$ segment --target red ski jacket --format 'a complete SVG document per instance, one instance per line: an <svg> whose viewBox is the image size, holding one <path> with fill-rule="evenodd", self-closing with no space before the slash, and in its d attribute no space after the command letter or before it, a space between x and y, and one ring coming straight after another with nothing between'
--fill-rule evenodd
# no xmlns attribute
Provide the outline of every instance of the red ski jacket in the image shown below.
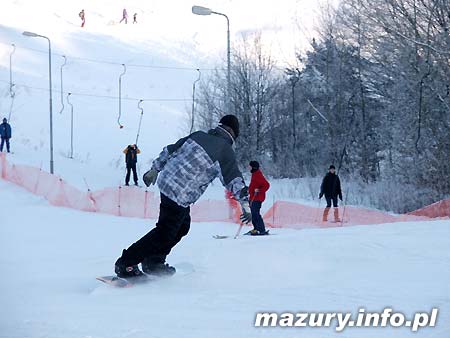
<svg viewBox="0 0 450 338"><path fill-rule="evenodd" d="M256 170L256 171L252 173L251 181L249 186L249 190L250 200L253 201L257 201L262 202L265 200L266 194L270 187L270 185L260 170Z"/></svg>

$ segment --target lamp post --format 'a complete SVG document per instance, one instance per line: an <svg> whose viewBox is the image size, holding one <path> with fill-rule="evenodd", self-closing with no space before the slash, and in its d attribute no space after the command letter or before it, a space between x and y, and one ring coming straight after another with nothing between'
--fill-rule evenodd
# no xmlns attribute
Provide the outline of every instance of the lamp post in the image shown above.
<svg viewBox="0 0 450 338"><path fill-rule="evenodd" d="M193 85L192 104L191 120L190 135L193 131L195 120L195 94L196 84L199 80L200 82L201 74L200 69L197 69L198 73L198 78L194 81Z"/></svg>
<svg viewBox="0 0 450 338"><path fill-rule="evenodd" d="M71 107L71 139L70 154L69 158L73 159L73 105L70 101L69 98L71 94L70 91L67 95L67 102Z"/></svg>
<svg viewBox="0 0 450 338"><path fill-rule="evenodd" d="M51 43L49 38L45 36L37 34L32 32L25 31L22 33L24 36L33 37L40 37L48 40L48 44L49 66L49 103L50 125L50 173L53 174L54 172L53 148L53 124L52 101L52 87L51 64Z"/></svg>
<svg viewBox="0 0 450 338"><path fill-rule="evenodd" d="M228 16L222 13L213 11L208 8L200 6L192 6L192 13L198 15L209 15L214 14L222 16L226 18L227 22L227 96L226 103L227 113L231 115L231 83L230 74L231 68L230 53L230 25Z"/></svg>

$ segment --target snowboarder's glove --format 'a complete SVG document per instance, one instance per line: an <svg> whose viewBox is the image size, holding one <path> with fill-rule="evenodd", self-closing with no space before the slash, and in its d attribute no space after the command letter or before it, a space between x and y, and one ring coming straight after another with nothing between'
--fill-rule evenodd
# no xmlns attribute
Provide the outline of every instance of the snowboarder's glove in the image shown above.
<svg viewBox="0 0 450 338"><path fill-rule="evenodd" d="M320 193L319 195L319 199L321 199L323 197L323 193Z"/></svg>
<svg viewBox="0 0 450 338"><path fill-rule="evenodd" d="M148 187L155 184L159 173L157 170L152 168L143 175L143 180L146 186Z"/></svg>
<svg viewBox="0 0 450 338"><path fill-rule="evenodd" d="M247 224L252 220L251 210L250 209L249 202L245 201L241 203L242 213L240 217L241 222Z"/></svg>
<svg viewBox="0 0 450 338"><path fill-rule="evenodd" d="M339 198L342 202L343 198L342 200L342 194L341 195L340 193Z"/></svg>

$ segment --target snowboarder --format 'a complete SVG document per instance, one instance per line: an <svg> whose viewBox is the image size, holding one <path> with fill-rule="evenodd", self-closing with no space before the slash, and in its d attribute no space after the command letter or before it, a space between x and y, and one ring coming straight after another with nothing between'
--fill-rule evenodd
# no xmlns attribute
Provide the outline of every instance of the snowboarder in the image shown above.
<svg viewBox="0 0 450 338"><path fill-rule="evenodd" d="M0 126L0 135L1 139L0 148L0 152L3 152L3 148L5 143L6 143L6 147L8 154L10 151L10 139L12 136L12 132L10 124L7 123L7 119L3 117L3 122Z"/></svg>
<svg viewBox="0 0 450 338"><path fill-rule="evenodd" d="M256 235L267 235L268 233L265 228L264 221L260 213L261 206L265 199L266 193L270 187L270 184L264 176L260 169L260 164L256 161L251 161L249 164L251 171L252 175L251 180L249 187L250 202L250 206L252 215L252 221L254 228L246 234L255 236Z"/></svg>
<svg viewBox="0 0 450 338"><path fill-rule="evenodd" d="M137 13L134 13L133 18L133 24L137 24Z"/></svg>
<svg viewBox="0 0 450 338"><path fill-rule="evenodd" d="M79 14L79 16L82 22L81 25L81 27L84 27L85 23L85 13L83 8Z"/></svg>
<svg viewBox="0 0 450 338"><path fill-rule="evenodd" d="M156 227L135 243L125 250L115 263L115 271L118 277L127 278L144 276L142 272L137 265L141 262L144 273L156 275L169 276L175 273L175 268L165 263L166 257L174 246L188 233L190 226L190 205L196 202L215 178L219 177L225 187L240 202L243 212L240 218L243 223L250 223L251 215L248 198L248 191L241 173L238 168L232 146L239 133L239 122L235 115L225 115L220 121L217 127L207 132L198 131L179 140L175 144L167 145L153 162L150 170L144 174L143 179L146 186L154 185L157 180L161 199L159 218Z"/></svg>
<svg viewBox="0 0 450 338"><path fill-rule="evenodd" d="M338 203L338 197L342 202L342 194L340 181L339 177L335 172L335 166L330 164L329 171L325 176L322 182L320 190L319 199L321 199L324 195L327 202L327 205L323 213L323 222L326 222L328 218L328 214L331 207L331 202L333 202L334 212L334 218L336 222L339 222Z"/></svg>
<svg viewBox="0 0 450 338"><path fill-rule="evenodd" d="M127 24L128 14L127 15L127 10L125 9L123 9L123 14L122 18L119 23L122 23L124 20L126 25Z"/></svg>
<svg viewBox="0 0 450 338"><path fill-rule="evenodd" d="M125 155L125 159L127 171L125 182L125 186L129 186L130 176L132 170L133 172L133 176L134 182L137 187L138 183L138 178L136 169L137 159L137 154L140 154L140 150L135 143L122 150Z"/></svg>

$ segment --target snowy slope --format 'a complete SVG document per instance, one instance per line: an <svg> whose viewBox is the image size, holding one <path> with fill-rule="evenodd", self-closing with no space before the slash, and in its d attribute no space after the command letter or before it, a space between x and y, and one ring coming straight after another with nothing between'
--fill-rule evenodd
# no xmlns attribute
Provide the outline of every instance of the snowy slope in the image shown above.
<svg viewBox="0 0 450 338"><path fill-rule="evenodd" d="M106 1L87 2L51 1L6 1L0 16L0 117L9 116L11 102L9 88L9 59L13 43L17 47L12 57L12 63L15 98L11 118L13 129L12 146L17 162L31 164L49 170L48 68L47 40L22 36L22 32L26 30L49 36L52 42L52 58L54 127L55 172L80 187L85 187L83 177L93 188L115 185L123 181L123 156L121 152L125 146L135 142L139 123L140 111L137 106L140 99L146 99L142 105L144 113L139 141L143 152L141 163L148 162L157 155L163 146L175 140L185 133L185 116L191 105L193 81L197 78L196 68L207 68L216 63L216 59L209 58L209 65L197 50L192 37L183 35L176 39L168 27L176 24L175 17L164 19L162 9L154 4L130 0L126 5L131 14L136 11L142 21L137 25L114 25L115 13L121 13L123 4ZM74 160L67 159L70 148L70 107L67 102L67 92L73 93L70 98L74 108ZM127 65L127 70L122 79L122 130L118 125L119 87L118 80L123 68L121 64ZM77 15L82 6L86 7L88 22L84 30L80 28ZM176 13L191 18L190 5L186 4L178 9ZM67 56L67 63L63 69L63 96L61 101L60 67L64 62L62 55Z"/></svg>
<svg viewBox="0 0 450 338"><path fill-rule="evenodd" d="M96 281L95 276L112 272L112 265L121 250L147 231L153 222L85 213L49 206L43 201L4 181L0 181L2 220L0 227L0 267L3 276L0 280L0 337L66 337L137 337L148 338L165 337L359 337L367 338L390 337L414 337L447 338L450 331L449 267L450 221L419 223L389 224L379 226L300 231L276 229L276 235L263 238L244 238L220 241L210 238L214 233L233 234L237 226L228 224L193 224L190 233L171 254L169 263L194 266L193 273L126 290L112 289ZM441 308L437 328L420 330L416 335L406 328L361 329L349 328L339 335L331 329L256 329L252 327L255 311L357 311L361 306L371 310L381 310L388 305L409 315L415 311L426 311L435 306Z"/></svg>
<svg viewBox="0 0 450 338"><path fill-rule="evenodd" d="M122 129L118 125L118 77L123 69L120 63L180 65L176 61L171 62L164 53L158 53L159 48L155 47L150 59L148 54L149 46L133 50L131 46L107 37L83 32L72 33L66 32L61 45L54 41L53 49L55 53L67 55L67 64L64 68L64 111L60 114L61 107L59 67L65 60L59 55L53 55L53 85L55 172L70 179L73 175L74 183L82 182L81 176L89 173L88 181L93 181L109 170L117 170L119 166L123 166L122 149L127 145L135 142L139 123L140 111L137 106L139 99L160 99L164 101L147 101L143 103L144 113L139 142L147 160L157 155L161 148L175 139L180 135L187 106L191 96L191 84L196 75L194 71L182 70L177 71L148 68L128 68L122 80ZM13 128L12 148L21 163L28 163L48 169L48 156L49 138L47 58L45 54L34 52L22 47L46 51L46 42L42 39L32 39L21 36L21 31L3 27L0 31L0 43L14 42L18 47L14 55L14 67L13 80L17 85L11 121ZM70 97L74 108L74 160L67 161L70 147L70 108L66 101L68 92L75 93ZM3 116L8 116L10 104L8 83L0 82L1 99L0 108ZM2 48L0 74L0 80L9 80L9 69L5 67L11 47ZM75 59L69 55L91 59L118 61L119 65L101 64ZM76 171L86 165L86 171L74 176ZM66 170L65 162L71 169Z"/></svg>
<svg viewBox="0 0 450 338"><path fill-rule="evenodd" d="M114 0L79 1L59 0L5 0L0 13L0 117L9 115L11 102L9 88L9 59L13 42L17 48L12 58L12 80L16 84L11 121L13 128L12 146L16 163L27 163L49 170L49 147L47 43L44 39L23 37L21 33L26 30L49 36L52 42L53 58L53 85L55 172L80 188L85 188L84 178L92 189L123 183L124 160L121 151L127 144L135 142L140 113L137 107L138 99L152 99L143 103L144 117L139 143L142 149L140 174L163 147L185 133L185 113L190 111L192 84L197 77L196 68L201 68L204 79L211 68L224 63L225 19L215 16L200 17L190 13L193 3L179 0L169 2L130 0L125 2ZM312 28L318 2L290 0L273 7L270 2L259 2L257 7L253 1L212 0L202 4L230 15L233 44L242 34L261 29L268 38L267 43L283 64L295 57L294 43L304 45L305 36L299 36L297 20L302 20L302 34ZM74 106L74 161L67 158L70 147L70 110L66 100L68 91L72 93L71 100ZM121 63L128 65L123 81L122 94L123 129L118 129L118 78L123 69ZM124 6L130 15L138 13L138 25L118 25ZM67 63L63 72L63 102L65 106L61 115L60 68L64 61L61 55L67 55ZM78 14L82 8L86 13L86 27L81 29ZM133 67L129 65L142 65L150 67Z"/></svg>

